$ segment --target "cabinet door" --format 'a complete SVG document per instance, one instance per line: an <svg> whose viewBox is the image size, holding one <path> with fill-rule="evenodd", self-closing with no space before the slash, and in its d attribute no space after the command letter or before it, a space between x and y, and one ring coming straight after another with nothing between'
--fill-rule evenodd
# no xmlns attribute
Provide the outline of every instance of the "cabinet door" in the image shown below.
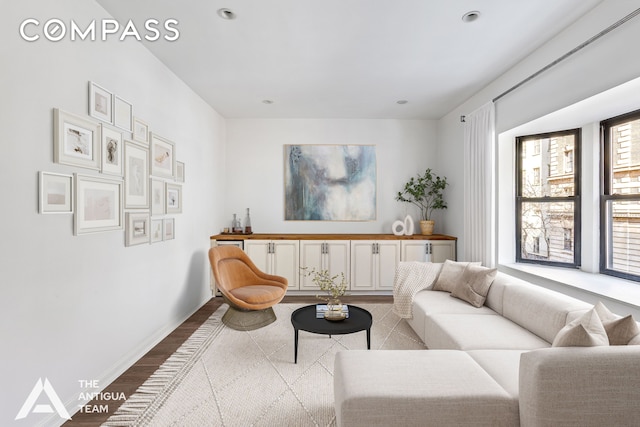
<svg viewBox="0 0 640 427"><path fill-rule="evenodd" d="M406 240L401 242L402 261L409 262L414 261L423 262L427 261L427 246L429 242L425 240Z"/></svg>
<svg viewBox="0 0 640 427"><path fill-rule="evenodd" d="M265 273L272 274L271 259L271 255L269 252L269 245L270 241L266 240L246 240L244 244L244 250L257 267Z"/></svg>
<svg viewBox="0 0 640 427"><path fill-rule="evenodd" d="M353 240L351 243L351 272L350 289L355 291L362 290L375 290L375 269L376 256L374 253L374 241L360 240Z"/></svg>
<svg viewBox="0 0 640 427"><path fill-rule="evenodd" d="M392 290L397 266L400 261L401 247L400 242L396 241L376 241L377 249L377 278L376 289L387 290Z"/></svg>
<svg viewBox="0 0 640 427"><path fill-rule="evenodd" d="M347 281L349 281L350 275L350 241L345 240L326 241L326 250L323 261L323 268L329 271L329 275L338 275L342 273Z"/></svg>
<svg viewBox="0 0 640 427"><path fill-rule="evenodd" d="M456 260L456 245L455 241L447 240L449 241L431 241L432 254L431 255L431 262L438 263L442 263L448 259L454 261Z"/></svg>
<svg viewBox="0 0 640 427"><path fill-rule="evenodd" d="M323 264L323 248L324 242L317 240L308 240L306 241L300 241L300 267L305 268L319 270L317 271L324 269ZM305 276L304 272L300 272L300 289L305 290L313 290L317 291L319 288L312 283L312 277L308 276Z"/></svg>
<svg viewBox="0 0 640 427"><path fill-rule="evenodd" d="M287 240L285 241L280 241L272 242L273 254L272 274L285 277L288 281L288 289L299 289L299 240Z"/></svg>

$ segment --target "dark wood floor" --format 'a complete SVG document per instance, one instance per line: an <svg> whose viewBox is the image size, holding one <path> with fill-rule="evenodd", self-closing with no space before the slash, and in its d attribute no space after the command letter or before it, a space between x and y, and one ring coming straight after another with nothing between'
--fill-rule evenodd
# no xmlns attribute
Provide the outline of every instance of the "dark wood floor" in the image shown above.
<svg viewBox="0 0 640 427"><path fill-rule="evenodd" d="M196 330L223 304L222 298L212 298L190 317L107 387L103 391L103 396L108 393L119 395L123 392L126 397L131 396L166 359L174 353L191 335ZM66 422L63 426L82 427L89 427L98 426L109 418L119 407L125 401L119 400L101 400L97 399L90 402L83 413L78 412L72 416L72 420ZM392 303L392 296L346 296L342 300L347 303ZM283 303L315 303L319 301L313 296L289 296L284 298ZM95 412L89 411L95 408Z"/></svg>

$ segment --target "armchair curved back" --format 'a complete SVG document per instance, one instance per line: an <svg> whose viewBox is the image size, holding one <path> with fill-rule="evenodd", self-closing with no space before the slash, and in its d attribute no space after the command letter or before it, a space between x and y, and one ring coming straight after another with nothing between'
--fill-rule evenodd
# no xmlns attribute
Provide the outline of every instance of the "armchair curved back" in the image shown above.
<svg viewBox="0 0 640 427"><path fill-rule="evenodd" d="M288 287L288 283L286 278L279 276L267 274L257 268L245 252L236 246L218 246L209 249L209 259L217 286L220 291L228 300L241 308L259 310L276 304L282 300ZM258 286L253 293L250 286Z"/></svg>

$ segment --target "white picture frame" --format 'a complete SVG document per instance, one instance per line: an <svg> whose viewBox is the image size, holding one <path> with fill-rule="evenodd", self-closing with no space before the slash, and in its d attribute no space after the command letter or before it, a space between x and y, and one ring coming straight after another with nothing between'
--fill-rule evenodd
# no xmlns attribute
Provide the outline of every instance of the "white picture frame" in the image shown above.
<svg viewBox="0 0 640 427"><path fill-rule="evenodd" d="M177 184L167 183L166 186L166 214L182 213L182 202L183 204L182 195L182 186Z"/></svg>
<svg viewBox="0 0 640 427"><path fill-rule="evenodd" d="M150 242L151 230L151 226L149 212L127 212L126 215L125 244L126 247L143 244L147 244Z"/></svg>
<svg viewBox="0 0 640 427"><path fill-rule="evenodd" d="M55 173L39 171L39 213L43 214L62 213L73 213L73 175Z"/></svg>
<svg viewBox="0 0 640 427"><path fill-rule="evenodd" d="M101 127L101 167L100 169L103 174L114 175L122 177L123 175L123 154L124 150L123 139L123 135L120 130L110 126L102 124Z"/></svg>
<svg viewBox="0 0 640 427"><path fill-rule="evenodd" d="M107 123L112 124L113 122L113 94L106 89L91 81L89 83L89 114L90 116Z"/></svg>
<svg viewBox="0 0 640 427"><path fill-rule="evenodd" d="M54 111L54 162L56 163L98 170L100 169L100 152L101 130L98 122L69 113L55 107Z"/></svg>
<svg viewBox="0 0 640 427"><path fill-rule="evenodd" d="M117 230L122 230L123 226L122 206L123 196L123 180L78 174L74 174L75 182L75 189L74 206L75 210L74 221L74 235L78 235Z"/></svg>
<svg viewBox="0 0 640 427"><path fill-rule="evenodd" d="M163 241L176 239L175 238L175 219L173 218L164 218L163 221Z"/></svg>
<svg viewBox="0 0 640 427"><path fill-rule="evenodd" d="M133 108L132 104L127 101L116 95L115 94L114 100L113 124L117 127L125 130L132 133L133 117Z"/></svg>
<svg viewBox="0 0 640 427"><path fill-rule="evenodd" d="M155 243L163 241L164 232L163 225L163 219L159 218L160 219L155 219L151 218L150 235L150 243Z"/></svg>
<svg viewBox="0 0 640 427"><path fill-rule="evenodd" d="M175 178L176 182L184 183L185 179L185 166L184 162L176 161L176 174Z"/></svg>
<svg viewBox="0 0 640 427"><path fill-rule="evenodd" d="M146 122L141 119L137 117L133 117L133 127L132 131L134 140L143 144L148 145L150 142L150 137L149 139L150 131L149 126Z"/></svg>
<svg viewBox="0 0 640 427"><path fill-rule="evenodd" d="M150 178L151 183L150 186L150 195L151 215L153 216L164 215L166 212L166 194L165 181L158 179L154 178Z"/></svg>
<svg viewBox="0 0 640 427"><path fill-rule="evenodd" d="M150 149L151 153L151 157L150 161L151 165L151 175L159 177L174 179L175 175L175 144L171 141L155 134L151 133L151 145Z"/></svg>
<svg viewBox="0 0 640 427"><path fill-rule="evenodd" d="M131 141L125 141L124 159L125 179L125 209L133 209L140 208L149 209L149 177L148 173L149 157L149 149Z"/></svg>

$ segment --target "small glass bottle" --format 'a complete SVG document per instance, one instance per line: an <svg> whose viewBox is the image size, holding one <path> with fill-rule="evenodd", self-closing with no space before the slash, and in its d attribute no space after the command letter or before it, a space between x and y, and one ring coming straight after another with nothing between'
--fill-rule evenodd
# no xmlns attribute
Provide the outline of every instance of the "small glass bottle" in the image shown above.
<svg viewBox="0 0 640 427"><path fill-rule="evenodd" d="M250 210L248 207L246 210L245 224L244 229L244 233L246 234L250 234L252 233L252 229L250 215Z"/></svg>
<svg viewBox="0 0 640 427"><path fill-rule="evenodd" d="M233 214L232 228L232 232L235 233L241 233L242 231L241 223L240 222L237 218L237 214Z"/></svg>

